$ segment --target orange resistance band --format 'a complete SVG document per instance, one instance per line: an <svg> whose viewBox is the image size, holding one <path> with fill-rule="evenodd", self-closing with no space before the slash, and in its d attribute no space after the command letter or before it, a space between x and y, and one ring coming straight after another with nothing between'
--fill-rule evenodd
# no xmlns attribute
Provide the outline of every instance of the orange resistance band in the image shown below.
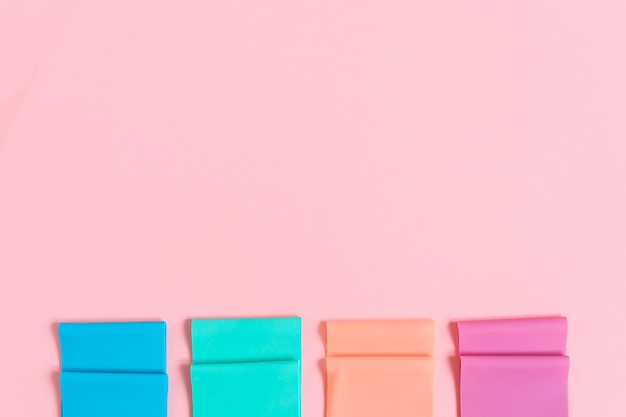
<svg viewBox="0 0 626 417"><path fill-rule="evenodd" d="M434 408L433 393L434 371L433 353L434 347L434 322L425 320L414 320L410 321L336 321L327 323L327 412L326 417L378 417L382 416L405 417L432 417Z"/></svg>

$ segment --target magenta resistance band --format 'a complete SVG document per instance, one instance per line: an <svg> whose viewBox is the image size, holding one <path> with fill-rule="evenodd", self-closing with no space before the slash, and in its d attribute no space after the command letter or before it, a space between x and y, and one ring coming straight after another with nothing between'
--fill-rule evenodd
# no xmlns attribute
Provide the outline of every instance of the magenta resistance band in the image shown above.
<svg viewBox="0 0 626 417"><path fill-rule="evenodd" d="M461 367L460 395L461 399L461 417L568 417L568 381L569 359L566 355L567 322L564 317L547 317L543 318L474 321L459 322L459 348Z"/></svg>

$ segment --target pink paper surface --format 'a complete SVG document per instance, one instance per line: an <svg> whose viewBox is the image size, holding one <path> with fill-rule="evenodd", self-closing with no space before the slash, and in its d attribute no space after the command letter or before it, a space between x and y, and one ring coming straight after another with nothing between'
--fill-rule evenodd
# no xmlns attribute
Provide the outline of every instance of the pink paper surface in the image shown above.
<svg viewBox="0 0 626 417"><path fill-rule="evenodd" d="M429 317L436 321L436 416L448 417L456 414L456 353L448 321L469 318L563 314L570 320L568 352L572 357L570 400L572 416L626 416L623 385L626 356L598 353L626 344L619 318L626 316L623 300L626 272L626 76L626 4L623 0L433 1L164 1L84 0L58 6L55 1L0 0L0 312L4 318L0 359L0 415L59 417L58 379L59 361L54 323L63 320L167 320L171 417L189 417L189 317L299 315L303 317L303 415L323 417L325 381L318 365L325 352L319 326L321 320Z"/></svg>

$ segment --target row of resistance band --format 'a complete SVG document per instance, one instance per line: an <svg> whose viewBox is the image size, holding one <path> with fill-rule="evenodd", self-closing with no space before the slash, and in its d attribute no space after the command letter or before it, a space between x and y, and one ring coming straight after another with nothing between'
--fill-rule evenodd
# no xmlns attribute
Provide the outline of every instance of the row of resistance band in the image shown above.
<svg viewBox="0 0 626 417"><path fill-rule="evenodd" d="M302 364L301 319L294 317L193 320L191 327L192 352L191 381L194 417L301 417L301 394ZM458 322L460 366L460 417L568 417L568 359L566 355L567 323L564 317L469 321ZM427 320L379 321L332 321L326 323L326 417L434 417L434 322ZM63 417L167 417L166 327L164 322L119 322L115 323L60 323L59 330L62 363L61 382Z"/></svg>

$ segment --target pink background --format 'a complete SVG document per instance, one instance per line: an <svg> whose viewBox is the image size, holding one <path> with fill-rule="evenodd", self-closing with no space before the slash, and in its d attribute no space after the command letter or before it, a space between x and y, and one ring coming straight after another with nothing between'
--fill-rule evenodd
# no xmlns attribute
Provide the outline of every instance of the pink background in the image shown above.
<svg viewBox="0 0 626 417"><path fill-rule="evenodd" d="M323 417L323 381L318 364L324 353L318 323L331 318L434 318L437 322L437 417L456 416L455 383L449 360L455 349L447 322L460 318L564 313L570 318L571 416L625 416L624 377L626 242L626 3L622 0L563 0L221 1L4 1L0 2L0 311L4 318L0 351L0 415L58 417L58 353L54 324L63 320L162 318L169 324L170 416L189 417L187 319L194 317L300 314L304 319L304 417Z"/></svg>

